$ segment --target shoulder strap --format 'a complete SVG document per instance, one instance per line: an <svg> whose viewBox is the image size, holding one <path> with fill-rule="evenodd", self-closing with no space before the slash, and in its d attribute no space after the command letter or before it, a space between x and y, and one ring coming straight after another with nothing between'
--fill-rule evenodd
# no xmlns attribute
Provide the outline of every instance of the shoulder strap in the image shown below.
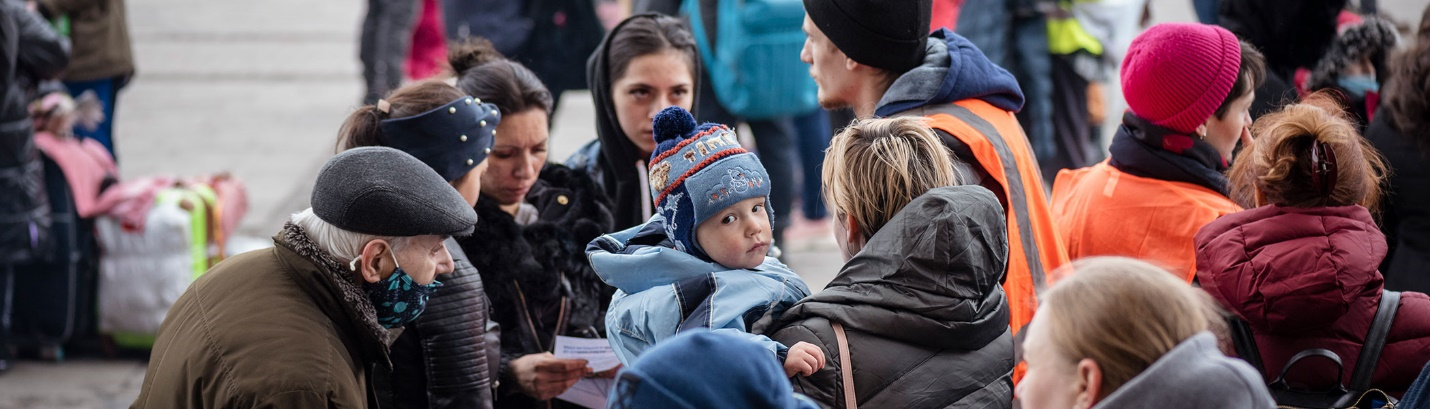
<svg viewBox="0 0 1430 409"><path fill-rule="evenodd" d="M846 335L842 324L838 323L831 323L835 333L840 362L840 368L842 376L845 404L845 409L857 409L857 401L855 393L851 359Z"/></svg>
<svg viewBox="0 0 1430 409"><path fill-rule="evenodd" d="M1260 373L1265 373L1265 369L1260 354L1253 332L1247 322L1234 314L1227 314L1226 318L1232 338L1235 349L1239 357L1248 363Z"/></svg>
<svg viewBox="0 0 1430 409"><path fill-rule="evenodd" d="M1379 306L1357 361L1351 380L1352 391L1361 392L1367 391L1373 374L1376 368L1390 328L1399 307L1400 293L1393 291L1383 291Z"/></svg>

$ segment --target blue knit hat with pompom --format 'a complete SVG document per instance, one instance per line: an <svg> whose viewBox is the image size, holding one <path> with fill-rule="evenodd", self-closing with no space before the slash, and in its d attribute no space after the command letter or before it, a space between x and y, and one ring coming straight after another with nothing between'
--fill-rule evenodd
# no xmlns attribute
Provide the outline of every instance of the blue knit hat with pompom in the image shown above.
<svg viewBox="0 0 1430 409"><path fill-rule="evenodd" d="M666 221L666 234L675 244L677 250L695 255L706 260L710 260L695 238L695 227L706 219L732 205L749 198L764 197L766 211L774 218L768 202L770 191L768 173L756 156L742 148L735 133L726 125L707 123L698 126L691 113L679 107L672 106L661 111L653 120L653 133L657 146L650 160L649 183L656 210Z"/></svg>

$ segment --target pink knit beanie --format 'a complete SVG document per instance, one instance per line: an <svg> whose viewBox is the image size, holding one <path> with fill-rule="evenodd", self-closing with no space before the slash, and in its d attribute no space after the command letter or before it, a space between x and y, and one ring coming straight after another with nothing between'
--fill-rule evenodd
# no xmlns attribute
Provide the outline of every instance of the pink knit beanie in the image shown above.
<svg viewBox="0 0 1430 409"><path fill-rule="evenodd" d="M1229 31L1219 26L1189 23L1163 23L1149 28L1132 42L1121 67L1121 83L1127 103L1133 113L1153 124L1191 135L1196 128L1213 115L1230 92L1238 75L1241 55L1239 40Z"/></svg>

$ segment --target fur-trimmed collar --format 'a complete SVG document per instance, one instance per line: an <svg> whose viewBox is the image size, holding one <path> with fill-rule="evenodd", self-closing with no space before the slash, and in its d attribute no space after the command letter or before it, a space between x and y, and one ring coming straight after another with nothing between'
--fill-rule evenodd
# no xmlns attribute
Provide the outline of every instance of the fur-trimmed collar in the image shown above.
<svg viewBox="0 0 1430 409"><path fill-rule="evenodd" d="M387 346L396 338L397 334L381 326L378 322L374 307L364 291L353 279L344 262L333 258L331 254L321 249L301 227L288 221L274 242L279 245L292 251L301 257L313 263L319 272L319 276L333 288L338 290L337 296L343 301L343 305L353 324L360 325L368 342L364 342L364 353L372 355L367 359L377 361L391 369L391 363L387 353Z"/></svg>

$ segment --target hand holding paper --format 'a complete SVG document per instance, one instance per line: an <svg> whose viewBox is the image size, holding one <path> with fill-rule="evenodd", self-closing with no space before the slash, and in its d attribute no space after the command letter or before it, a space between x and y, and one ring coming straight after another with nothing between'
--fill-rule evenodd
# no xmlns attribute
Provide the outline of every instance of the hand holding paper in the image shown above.
<svg viewBox="0 0 1430 409"><path fill-rule="evenodd" d="M557 336L554 353L557 358L568 359L584 359L588 361L588 365L593 372L603 372L618 367L620 363L607 339L601 338L582 338L563 336Z"/></svg>
<svg viewBox="0 0 1430 409"><path fill-rule="evenodd" d="M587 361L589 370L598 373L610 371L619 367L620 363L607 339L599 338L594 339L558 336L554 345L555 357L565 359L583 359ZM606 398L614 382L610 377L603 377L599 379L586 378L577 383L557 398L589 408L604 408L606 404Z"/></svg>

